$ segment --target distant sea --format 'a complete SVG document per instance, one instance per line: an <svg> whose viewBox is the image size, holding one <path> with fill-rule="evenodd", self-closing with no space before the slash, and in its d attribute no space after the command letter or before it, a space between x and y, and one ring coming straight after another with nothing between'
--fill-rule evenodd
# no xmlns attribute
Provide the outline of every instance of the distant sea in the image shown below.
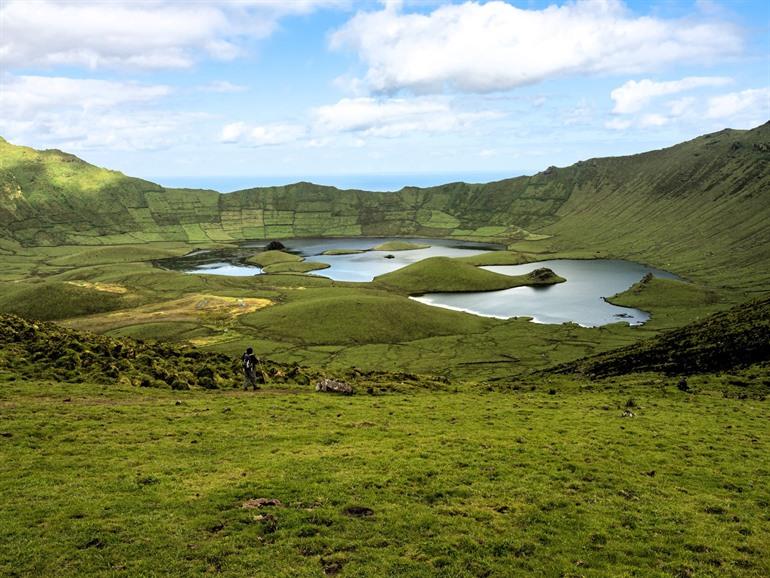
<svg viewBox="0 0 770 578"><path fill-rule="evenodd" d="M453 182L484 183L519 176L521 172L463 172L456 173L374 174L268 176L261 175L249 176L165 176L147 177L147 179L169 188L186 188L211 189L224 193L250 188L283 185L304 181L322 185L334 186L341 189L358 189L372 191L396 191L406 186L429 187Z"/></svg>

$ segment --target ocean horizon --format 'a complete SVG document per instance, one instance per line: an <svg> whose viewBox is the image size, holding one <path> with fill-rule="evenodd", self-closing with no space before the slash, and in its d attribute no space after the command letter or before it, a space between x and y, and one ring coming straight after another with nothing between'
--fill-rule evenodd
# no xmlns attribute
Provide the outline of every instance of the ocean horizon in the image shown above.
<svg viewBox="0 0 770 578"><path fill-rule="evenodd" d="M185 188L210 189L223 193L258 187L280 186L303 181L345 189L357 189L371 191L397 191L407 186L430 187L454 182L483 183L519 176L525 173L513 171L469 172L452 173L421 173L375 174L319 175L268 175L216 176L163 176L147 177L147 179L158 183L167 188Z"/></svg>

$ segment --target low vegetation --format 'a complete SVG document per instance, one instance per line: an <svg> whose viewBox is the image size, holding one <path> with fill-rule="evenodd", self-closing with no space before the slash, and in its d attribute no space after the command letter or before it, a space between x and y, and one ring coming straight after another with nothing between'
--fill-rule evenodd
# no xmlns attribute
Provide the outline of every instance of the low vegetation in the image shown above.
<svg viewBox="0 0 770 578"><path fill-rule="evenodd" d="M633 345L561 366L558 371L572 373L577 371L594 376L606 376L651 371L675 374L705 373L743 368L770 361L770 297L765 297L710 316L702 320Z"/></svg>

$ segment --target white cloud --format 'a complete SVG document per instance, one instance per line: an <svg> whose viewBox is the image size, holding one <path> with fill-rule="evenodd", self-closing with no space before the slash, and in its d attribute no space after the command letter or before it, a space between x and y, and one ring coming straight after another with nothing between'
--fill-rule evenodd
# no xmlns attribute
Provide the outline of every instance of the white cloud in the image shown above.
<svg viewBox="0 0 770 578"><path fill-rule="evenodd" d="M658 127L666 125L669 121L668 117L661 114L654 113L650 113L642 116L639 120L639 126L642 128L654 127Z"/></svg>
<svg viewBox="0 0 770 578"><path fill-rule="evenodd" d="M87 110L111 108L129 103L137 103L153 101L170 94L171 88L165 85L150 85L131 82L121 82L92 79L79 79L63 77L23 76L4 75L0 80L2 87L0 94L0 111L3 117L10 118L28 117L42 111L73 108Z"/></svg>
<svg viewBox="0 0 770 578"><path fill-rule="evenodd" d="M241 122L226 124L222 129L220 135L220 142L256 147L286 144L298 141L307 135L307 130L304 126L295 124L285 124L251 125Z"/></svg>
<svg viewBox="0 0 770 578"><path fill-rule="evenodd" d="M304 140L304 146L311 148L322 148L334 142L339 145L339 135L351 135L353 146L364 146L366 137L397 138L411 133L424 134L434 134L467 129L482 121L499 118L503 115L495 111L475 112L455 110L447 99L416 98L408 99L380 99L362 97L343 99L333 104L315 108L310 111L310 118L306 125L287 123L252 125L242 122L229 123L220 130L219 142L249 146L260 146L286 144Z"/></svg>
<svg viewBox="0 0 770 578"><path fill-rule="evenodd" d="M666 65L726 57L742 51L743 41L738 29L724 22L695 22L636 16L627 11L620 0L578 0L561 6L552 5L541 10L521 9L501 1L471 2L441 6L429 14L402 13L398 4L373 12L360 12L332 35L330 41L332 48L352 48L367 67L366 82L375 91L390 92L407 89L419 92L439 92L448 88L472 92L485 92L509 89L560 75L606 73L635 73L657 70Z"/></svg>
<svg viewBox="0 0 770 578"><path fill-rule="evenodd" d="M686 114L694 109L696 101L694 97L681 97L683 98L676 99L667 103L672 116L678 117Z"/></svg>
<svg viewBox="0 0 770 578"><path fill-rule="evenodd" d="M581 99L574 107L566 111L563 115L563 121L564 125L568 126L585 124L589 124L593 117L594 112L593 108L586 99Z"/></svg>
<svg viewBox="0 0 770 578"><path fill-rule="evenodd" d="M0 92L0 133L12 140L33 143L37 146L55 146L76 150L105 147L117 150L157 149L178 143L186 128L200 122L201 115L155 110L150 109L172 92L168 86L89 79L80 79L60 77L24 76L5 75L0 78L3 88Z"/></svg>
<svg viewBox="0 0 770 578"><path fill-rule="evenodd" d="M3 33L0 42L0 65L16 67L71 65L91 68L122 67L154 69L191 67L203 55L222 60L231 60L241 53L239 42L245 39L267 37L275 28L280 18L292 14L305 13L319 7L339 5L341 0L316 0L282 1L274 0L229 2L225 0L212 0L205 2L179 2L167 0L84 2L76 0L5 0L0 6L0 24Z"/></svg>
<svg viewBox="0 0 770 578"><path fill-rule="evenodd" d="M614 118L605 122L605 127L610 129L617 130L625 130L631 127L633 123L631 120L627 119L618 118Z"/></svg>
<svg viewBox="0 0 770 578"><path fill-rule="evenodd" d="M108 111L88 112L73 110L44 112L26 120L0 118L0 132L12 142L21 142L40 148L56 147L71 151L79 151L89 149L123 151L154 150L176 146L190 138L190 129L199 125L206 117L200 114L142 110L126 114Z"/></svg>
<svg viewBox="0 0 770 578"><path fill-rule="evenodd" d="M209 83L198 87L198 90L205 92L220 93L233 93L248 91L248 87L232 83L228 81L213 81Z"/></svg>
<svg viewBox="0 0 770 578"><path fill-rule="evenodd" d="M625 114L638 112L648 105L655 98L661 96L675 94L703 87L723 86L730 83L733 79L722 77L688 77L683 79L674 81L657 82L649 79L644 79L639 81L631 80L612 91L610 95L615 104L612 112L616 113Z"/></svg>
<svg viewBox="0 0 770 578"><path fill-rule="evenodd" d="M770 114L770 87L755 89L750 89L726 94L710 98L708 102L708 106L706 116L713 119L722 119L735 117L743 113L750 113L758 117L766 119Z"/></svg>
<svg viewBox="0 0 770 578"><path fill-rule="evenodd" d="M322 131L339 132L355 132L367 136L396 137L413 132L435 133L459 129L469 126L478 121L501 117L500 113L490 111L484 112L456 112L447 101L427 98L405 99L378 99L367 97L343 99L334 104L320 107L314 110L314 114L317 128Z"/></svg>

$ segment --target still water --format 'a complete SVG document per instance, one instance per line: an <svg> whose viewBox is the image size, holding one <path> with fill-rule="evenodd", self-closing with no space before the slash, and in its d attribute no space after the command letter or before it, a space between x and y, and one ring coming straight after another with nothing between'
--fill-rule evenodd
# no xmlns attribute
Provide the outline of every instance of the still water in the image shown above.
<svg viewBox="0 0 770 578"><path fill-rule="evenodd" d="M412 298L425 304L496 318L529 317L536 323L555 324L570 322L589 327L599 326L622 321L634 325L640 325L649 319L649 314L637 309L614 306L606 302L605 298L623 292L649 272L659 277L677 279L671 273L629 261L617 260L550 260L515 266L489 266L483 268L506 275L521 275L541 267L548 267L568 281L545 287L520 287L501 291L462 293L431 293ZM365 282L423 259L436 256L461 257L502 249L496 245L439 239L409 239L393 238L290 239L284 242L287 251L303 256L307 260L331 265L315 274L341 281ZM264 242L244 243L236 248L213 251L199 251L182 257L158 262L164 267L191 273L248 276L262 273L260 268L246 264L245 259L264 246ZM427 248L404 251L372 251L373 247L389 241L402 241L431 246ZM342 255L322 255L327 250L366 251Z"/></svg>
<svg viewBox="0 0 770 578"><path fill-rule="evenodd" d="M284 240L285 251L302 256L308 261L326 263L331 267L315 272L319 275L341 281L367 282L382 274L394 271L412 263L431 257L464 257L501 249L500 245L441 239L405 238L390 237L386 238L360 237L356 238L313 238ZM238 276L251 276L261 273L261 268L246 263L246 258L265 246L265 241L241 244L238 248L210 251L198 251L180 258L168 259L159 264L165 268L180 270L190 273L196 273ZM401 241L430 246L426 248L404 251L371 251L372 248L391 241ZM366 252L342 255L322 255L329 250L367 251Z"/></svg>
<svg viewBox="0 0 770 578"><path fill-rule="evenodd" d="M468 293L432 293L413 298L422 303L496 318L529 317L536 323L555 324L573 322L585 327L593 327L623 321L633 325L640 325L649 319L649 314L637 309L615 306L603 300L627 289L648 273L664 278L677 279L673 274L633 262L618 260L549 260L524 265L483 267L488 270L507 275L521 275L541 267L547 267L566 279L566 282L544 287L521 287L499 291Z"/></svg>

